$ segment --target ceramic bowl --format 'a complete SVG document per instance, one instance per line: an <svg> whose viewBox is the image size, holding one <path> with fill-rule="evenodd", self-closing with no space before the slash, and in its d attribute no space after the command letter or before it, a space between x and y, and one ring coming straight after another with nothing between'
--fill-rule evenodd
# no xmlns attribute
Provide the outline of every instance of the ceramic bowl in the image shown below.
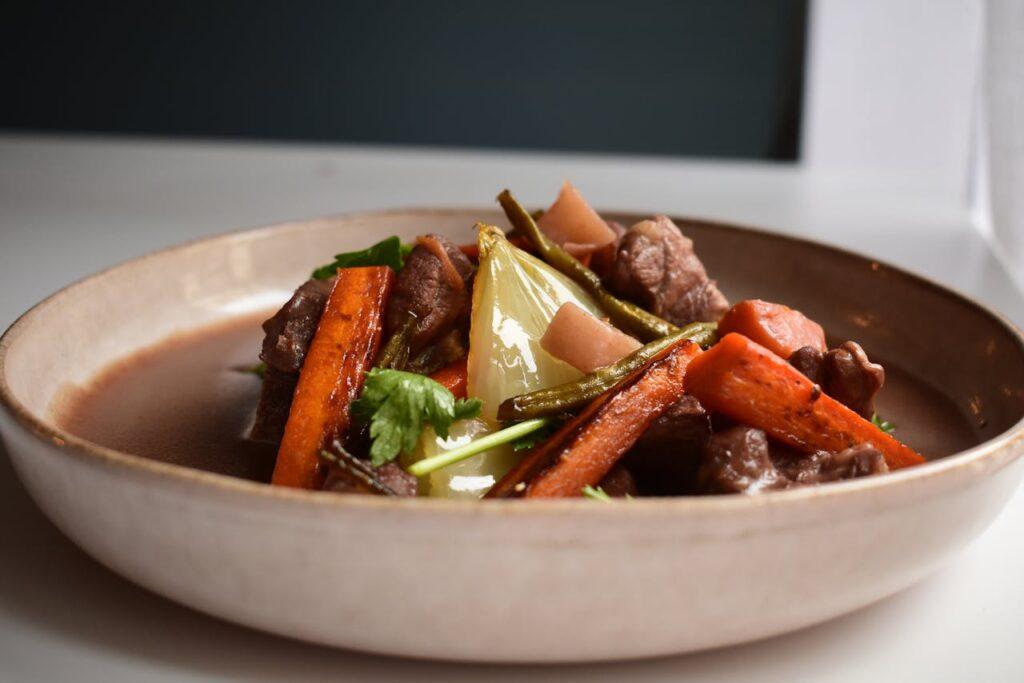
<svg viewBox="0 0 1024 683"><path fill-rule="evenodd" d="M274 307L319 263L338 251L363 247L383 235L440 232L466 242L476 219L498 221L491 210L397 210L286 224L209 239L137 259L77 283L39 304L14 324L0 342L0 426L19 477L44 512L67 536L102 563L142 586L198 610L263 630L328 645L407 656L467 661L562 662L634 658L697 650L761 638L821 622L891 595L925 576L987 526L1014 491L1024 469L1024 340L1004 319L951 291L886 265L824 246L738 227L681 219L677 221L731 299L753 296L786 302L821 322L836 340L856 339L889 367L893 385L881 407L918 449L938 458L925 465L878 477L764 495L639 500L607 504L587 500L466 502L429 499L396 500L285 490L219 473L216 464L164 462L99 446L64 430L56 416L60 397L115 361L169 337Z"/></svg>

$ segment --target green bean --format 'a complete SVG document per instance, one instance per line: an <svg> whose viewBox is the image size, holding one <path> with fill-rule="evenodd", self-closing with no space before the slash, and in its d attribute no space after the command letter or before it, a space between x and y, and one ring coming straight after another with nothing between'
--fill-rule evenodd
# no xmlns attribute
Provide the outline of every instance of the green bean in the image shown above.
<svg viewBox="0 0 1024 683"><path fill-rule="evenodd" d="M375 470L369 463L354 456L347 452L339 442L335 441L332 445L330 450L322 450L319 455L321 460L329 466L335 467L338 471L354 488L363 493L388 496L397 496L396 492L378 478Z"/></svg>
<svg viewBox="0 0 1024 683"><path fill-rule="evenodd" d="M384 369L404 370L409 360L410 351L409 343L417 328L417 317L410 311L401 325L388 340L378 356L376 366Z"/></svg>
<svg viewBox="0 0 1024 683"><path fill-rule="evenodd" d="M676 332L679 328L636 305L616 298L605 289L598 275L585 266L560 246L548 239L539 228L533 218L506 189L497 198L513 227L528 239L544 261L573 280L594 298L613 324L645 341L654 341Z"/></svg>
<svg viewBox="0 0 1024 683"><path fill-rule="evenodd" d="M664 350L682 340L687 339L707 348L717 339L717 323L698 322L688 325L667 336L649 343L616 363L599 369L578 380L514 397L503 402L498 411L498 418L502 420L520 420L561 414L579 409L616 385L626 377L644 366Z"/></svg>

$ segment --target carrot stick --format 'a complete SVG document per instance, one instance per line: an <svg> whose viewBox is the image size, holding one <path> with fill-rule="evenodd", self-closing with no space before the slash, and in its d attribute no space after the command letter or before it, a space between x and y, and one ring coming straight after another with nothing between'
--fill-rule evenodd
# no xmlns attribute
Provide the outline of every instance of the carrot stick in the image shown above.
<svg viewBox="0 0 1024 683"><path fill-rule="evenodd" d="M467 358L462 358L436 371L430 375L430 379L434 380L449 390L457 398L466 398L467 392Z"/></svg>
<svg viewBox="0 0 1024 683"><path fill-rule="evenodd" d="M774 352L784 359L788 359L796 350L806 346L811 346L822 352L827 350L825 335L822 327L798 311L783 305L760 300L747 300L736 303L723 317L719 323L719 334L723 336L731 332L739 333Z"/></svg>
<svg viewBox="0 0 1024 683"><path fill-rule="evenodd" d="M700 354L700 346L685 340L673 346L632 380L621 384L596 408L589 407L584 412L587 418L557 452L551 465L527 484L524 494L526 498L581 496L583 487L597 485L655 420L684 395L684 378L690 361Z"/></svg>
<svg viewBox="0 0 1024 683"><path fill-rule="evenodd" d="M805 452L820 450L835 452L860 444L869 444L882 453L891 470L925 462L922 456L838 402L821 392L820 388L778 355L744 336L731 332L692 363L687 374L687 391L701 401L705 408L725 414L740 422L763 430L774 438Z"/></svg>
<svg viewBox="0 0 1024 683"><path fill-rule="evenodd" d="M365 372L371 367L380 345L385 307L393 280L393 272L389 267L341 268L302 368L272 477L272 484L309 489L319 488L324 481L318 455L325 445L345 434L350 422L349 405L361 393Z"/></svg>

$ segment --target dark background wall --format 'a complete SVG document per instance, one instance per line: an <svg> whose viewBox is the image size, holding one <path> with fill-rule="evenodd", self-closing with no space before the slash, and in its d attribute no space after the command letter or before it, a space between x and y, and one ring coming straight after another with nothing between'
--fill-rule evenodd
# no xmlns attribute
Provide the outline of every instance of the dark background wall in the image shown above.
<svg viewBox="0 0 1024 683"><path fill-rule="evenodd" d="M373 142L622 152L788 160L797 158L807 8L805 0L627 1L563 2L520 0L513 2L260 2L7 3L0 26L0 60L4 91L0 128L111 132L244 138Z"/></svg>

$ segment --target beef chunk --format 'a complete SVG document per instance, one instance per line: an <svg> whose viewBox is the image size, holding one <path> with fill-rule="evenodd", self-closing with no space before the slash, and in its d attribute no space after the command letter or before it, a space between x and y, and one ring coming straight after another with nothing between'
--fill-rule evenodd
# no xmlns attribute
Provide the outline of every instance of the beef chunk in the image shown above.
<svg viewBox="0 0 1024 683"><path fill-rule="evenodd" d="M383 485L399 496L416 496L418 491L418 482L414 476L405 472L396 462L390 462L378 467L373 467L366 463L365 467L379 483ZM330 467L324 483L323 490L337 493L350 494L360 494L375 493L363 483L347 475L345 471L337 467Z"/></svg>
<svg viewBox="0 0 1024 683"><path fill-rule="evenodd" d="M770 443L763 431L745 426L736 426L714 435L706 442L698 477L699 491L707 493L738 493L753 494L763 491L784 489L837 481L887 472L888 468L882 454L870 445L858 445L837 453L819 451L808 455Z"/></svg>
<svg viewBox="0 0 1024 683"><path fill-rule="evenodd" d="M881 365L870 361L864 351L857 343L848 341L824 354L812 347L803 347L790 355L789 362L806 376L821 387L824 392L868 420L874 414L874 399L884 384L885 372Z"/></svg>
<svg viewBox="0 0 1024 683"><path fill-rule="evenodd" d="M849 341L830 351L825 355L823 371L824 379L822 387L826 393L869 420L874 412L874 399L884 383L885 373L883 366L871 362L864 351L857 343Z"/></svg>
<svg viewBox="0 0 1024 683"><path fill-rule="evenodd" d="M265 371L255 422L250 435L252 440L277 444L282 440L299 376L297 372L286 372L268 365Z"/></svg>
<svg viewBox="0 0 1024 683"><path fill-rule="evenodd" d="M452 328L420 352L417 356L410 360L405 370L420 374L430 374L468 355L468 339L467 330L460 326Z"/></svg>
<svg viewBox="0 0 1024 683"><path fill-rule="evenodd" d="M631 227L620 241L613 269L607 283L613 293L628 299L672 323L680 326L696 321L718 321L729 307L728 302L718 289L715 282L709 279L701 262L694 252L692 240L684 236L670 219L658 215L655 219L642 221Z"/></svg>
<svg viewBox="0 0 1024 683"><path fill-rule="evenodd" d="M432 234L419 238L417 245L407 259L404 267L397 277L389 302L386 319L386 333L390 335L400 328L410 312L418 318L416 331L412 336L410 347L413 354L417 353L456 324L467 320L470 308L470 289L473 267L468 258L452 243L442 236Z"/></svg>
<svg viewBox="0 0 1024 683"><path fill-rule="evenodd" d="M331 280L309 280L298 288L286 304L272 317L263 323L265 336L260 357L268 366L286 372L299 372L335 281Z"/></svg>
<svg viewBox="0 0 1024 683"><path fill-rule="evenodd" d="M635 477L639 489L643 495L678 495L692 492L700 460L700 453L704 442L711 433L709 416L697 399L691 396L685 396L653 422L623 459L623 463Z"/></svg>
<svg viewBox="0 0 1024 683"><path fill-rule="evenodd" d="M805 346L792 353L788 361L792 365L809 379L816 384L821 385L823 381L823 374L824 354L818 349L812 346Z"/></svg>
<svg viewBox="0 0 1024 683"><path fill-rule="evenodd" d="M632 475L629 470L620 464L616 464L604 477L598 485L609 497L615 497L638 496L638 491L636 483Z"/></svg>
<svg viewBox="0 0 1024 683"><path fill-rule="evenodd" d="M763 431L745 426L738 426L713 435L705 443L702 462L698 474L698 485L702 491L710 493L735 493L754 494L762 491L786 488L788 481L776 468L770 457L768 438Z"/></svg>
<svg viewBox="0 0 1024 683"><path fill-rule="evenodd" d="M824 483L888 472L888 468L883 455L870 445L861 444L837 453L819 451L807 456L801 454L773 455L778 466L794 486Z"/></svg>
<svg viewBox="0 0 1024 683"><path fill-rule="evenodd" d="M279 443L283 435L302 364L318 325L334 283L333 280L309 280L298 288L293 295L275 315L262 324L265 335L260 357L267 364L255 421L250 437L254 440L272 443Z"/></svg>
<svg viewBox="0 0 1024 683"><path fill-rule="evenodd" d="M603 279L608 278L613 270L616 254L620 240L627 231L625 227L620 223L616 221L606 221L607 225L615 234L615 240L593 252L591 256L590 269Z"/></svg>

